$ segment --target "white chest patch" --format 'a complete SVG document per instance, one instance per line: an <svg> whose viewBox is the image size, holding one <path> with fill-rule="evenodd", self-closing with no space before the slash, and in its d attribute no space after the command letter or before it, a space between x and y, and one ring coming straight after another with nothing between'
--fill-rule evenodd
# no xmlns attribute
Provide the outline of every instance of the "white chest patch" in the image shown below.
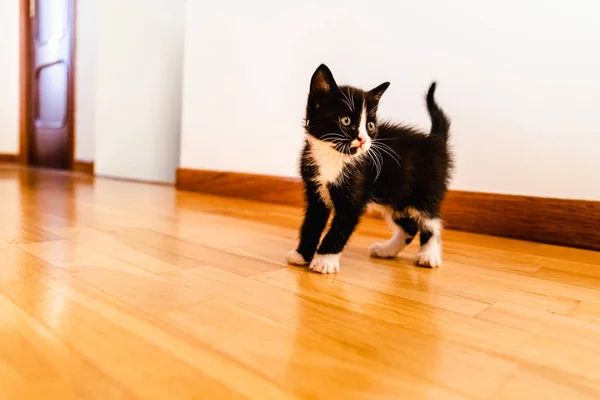
<svg viewBox="0 0 600 400"><path fill-rule="evenodd" d="M333 208L328 187L329 184L338 184L342 183L344 176L344 169L348 163L352 161L352 156L342 154L331 148L329 144L320 141L313 138L309 137L309 142L311 147L310 152L310 156L314 164L318 169L318 173L315 180L319 187L319 193L322 199L328 207Z"/></svg>

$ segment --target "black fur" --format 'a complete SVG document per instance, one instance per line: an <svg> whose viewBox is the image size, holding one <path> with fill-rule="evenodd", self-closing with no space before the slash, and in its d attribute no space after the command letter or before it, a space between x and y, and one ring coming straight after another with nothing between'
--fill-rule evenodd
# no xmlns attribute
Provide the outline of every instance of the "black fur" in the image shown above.
<svg viewBox="0 0 600 400"><path fill-rule="evenodd" d="M407 243L415 236L418 230L425 231L424 220L440 218L441 205L446 193L452 166L452 159L448 147L450 121L434 100L436 84L431 85L426 96L426 106L432 121L431 132L425 133L409 126L379 121L377 113L378 104L389 83L385 83L368 92L353 87L337 85L331 72L324 64L313 73L306 109L306 132L308 136L302 153L300 171L304 183L307 206L297 251L309 262L315 254L335 254L341 252L355 229L369 201L388 207L396 212L395 221L408 235ZM316 141L327 142L338 152L353 160L344 167L343 173L345 177L325 186L330 199L323 198L320 191L319 168L311 152ZM374 129L368 132L373 147L360 155L355 155L358 150L350 146L360 133L358 124L364 103L366 110L367 120ZM329 215L329 208L334 214L330 229L318 245ZM415 219L409 218L407 207L411 207L421 215L420 226ZM352 122L347 126L342 126L346 121L345 116ZM421 235L421 243L430 234Z"/></svg>
<svg viewBox="0 0 600 400"><path fill-rule="evenodd" d="M411 218L406 217L402 217L394 220L394 222L402 228L406 232L407 236L405 244L410 244L416 235L419 230L418 222Z"/></svg>
<svg viewBox="0 0 600 400"><path fill-rule="evenodd" d="M423 230L420 234L420 245L422 246L426 244L432 238L433 234L432 232L427 230Z"/></svg>

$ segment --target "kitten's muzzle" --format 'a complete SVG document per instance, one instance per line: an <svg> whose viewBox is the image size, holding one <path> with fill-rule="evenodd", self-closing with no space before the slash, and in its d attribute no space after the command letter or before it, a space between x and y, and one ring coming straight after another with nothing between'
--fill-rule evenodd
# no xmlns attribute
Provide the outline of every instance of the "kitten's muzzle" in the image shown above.
<svg viewBox="0 0 600 400"><path fill-rule="evenodd" d="M351 148L362 148L362 146L366 143L366 139L362 138L356 138L358 139L354 139L351 143Z"/></svg>

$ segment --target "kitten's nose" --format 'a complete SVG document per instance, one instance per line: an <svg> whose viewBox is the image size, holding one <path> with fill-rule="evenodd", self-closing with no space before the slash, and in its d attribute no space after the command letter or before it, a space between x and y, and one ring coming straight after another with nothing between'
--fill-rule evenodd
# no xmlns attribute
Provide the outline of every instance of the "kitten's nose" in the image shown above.
<svg viewBox="0 0 600 400"><path fill-rule="evenodd" d="M360 145L363 145L366 141L366 139L364 138L359 137L358 139L360 143Z"/></svg>

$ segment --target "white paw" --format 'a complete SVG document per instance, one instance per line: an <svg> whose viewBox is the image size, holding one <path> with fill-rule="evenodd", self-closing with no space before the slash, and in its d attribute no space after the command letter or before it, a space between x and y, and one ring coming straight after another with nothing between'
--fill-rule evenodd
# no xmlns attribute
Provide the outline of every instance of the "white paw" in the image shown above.
<svg viewBox="0 0 600 400"><path fill-rule="evenodd" d="M369 247L369 252L372 257L383 258L392 258L396 256L398 252L395 246L391 246L386 242L379 242L375 243Z"/></svg>
<svg viewBox="0 0 600 400"><path fill-rule="evenodd" d="M436 268L441 266L442 262L441 254L441 250L439 244L431 244L429 243L423 247L418 254L416 262L419 266L432 268Z"/></svg>
<svg viewBox="0 0 600 400"><path fill-rule="evenodd" d="M324 255L316 254L311 263L309 268L313 271L324 274L329 274L339 272L339 262L341 254L328 254Z"/></svg>
<svg viewBox="0 0 600 400"><path fill-rule="evenodd" d="M291 250L287 255L287 262L292 265L296 265L301 266L308 265L308 262L304 259L302 255L295 250Z"/></svg>

